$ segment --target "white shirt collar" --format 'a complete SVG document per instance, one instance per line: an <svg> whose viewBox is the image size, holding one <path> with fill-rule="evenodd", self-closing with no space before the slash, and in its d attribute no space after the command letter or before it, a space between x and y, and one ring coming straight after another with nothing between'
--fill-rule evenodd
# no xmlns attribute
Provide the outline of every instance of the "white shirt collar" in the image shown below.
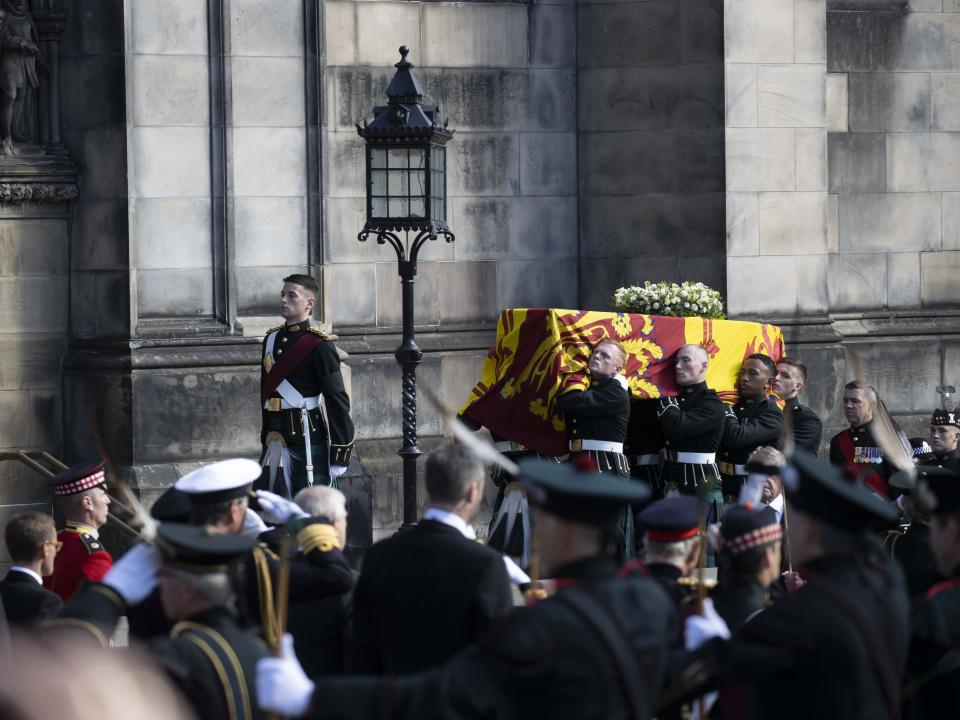
<svg viewBox="0 0 960 720"><path fill-rule="evenodd" d="M476 540L476 533L473 528L462 518L454 513L434 507L430 507L424 512L423 520L433 520L457 529L465 537L471 540Z"/></svg>
<svg viewBox="0 0 960 720"><path fill-rule="evenodd" d="M778 524L780 522L784 511L784 495L781 493L770 502L766 506L774 510Z"/></svg>
<svg viewBox="0 0 960 720"><path fill-rule="evenodd" d="M10 571L18 571L22 573L26 574L34 579L37 583L42 585L42 577L38 573L33 570L19 565L14 564L10 566Z"/></svg>

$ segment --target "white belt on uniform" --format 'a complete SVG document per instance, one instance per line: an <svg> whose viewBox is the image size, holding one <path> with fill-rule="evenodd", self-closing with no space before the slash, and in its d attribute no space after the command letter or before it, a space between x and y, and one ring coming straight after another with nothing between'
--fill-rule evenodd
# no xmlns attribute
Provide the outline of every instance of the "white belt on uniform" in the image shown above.
<svg viewBox="0 0 960 720"><path fill-rule="evenodd" d="M688 464L710 464L715 462L716 453L703 453L666 450L666 459L672 462Z"/></svg>
<svg viewBox="0 0 960 720"><path fill-rule="evenodd" d="M586 451L590 450L595 451L614 452L623 454L623 443L586 439L574 439L569 442L570 451L575 452Z"/></svg>
<svg viewBox="0 0 960 720"><path fill-rule="evenodd" d="M300 409L300 407L294 405L283 399L277 398L269 398L264 404L264 408L271 411L284 410ZM304 405L309 411L319 407L319 397L306 397L304 400Z"/></svg>
<svg viewBox="0 0 960 720"><path fill-rule="evenodd" d="M640 455L633 456L632 461L635 466L659 464L660 460L659 454L642 454Z"/></svg>

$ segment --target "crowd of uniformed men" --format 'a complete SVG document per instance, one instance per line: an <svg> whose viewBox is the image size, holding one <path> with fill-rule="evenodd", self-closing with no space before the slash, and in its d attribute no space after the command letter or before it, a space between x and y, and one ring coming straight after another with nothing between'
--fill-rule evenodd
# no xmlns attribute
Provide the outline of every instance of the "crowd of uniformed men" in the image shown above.
<svg viewBox="0 0 960 720"><path fill-rule="evenodd" d="M511 461L492 472L499 491L488 544L478 542L473 528L490 475L469 441L447 444L426 457L424 473L429 504L419 523L369 547L358 572L346 560L347 507L336 480L349 463L354 431L333 340L309 326L318 286L308 275L286 277L280 302L284 324L268 333L262 350L263 457L214 462L187 473L149 509L125 508L140 540L114 560L99 539L121 482L102 460L74 465L50 480L53 499L66 525L58 532L49 513L25 512L10 518L3 531L12 565L0 586L0 718L45 718L54 699L59 718L85 717L94 696L67 673L54 686L32 683L46 667L28 658L65 656L83 646L82 664L103 668L99 681L118 691L94 710L97 717L126 717L135 705L123 698L141 655L162 672L136 692L157 695L137 716L238 720L269 716L333 718L907 718L960 717L960 418L949 404L932 412L929 438L905 439L892 424L874 388L853 381L844 387L843 408L849 427L829 440L829 462L818 459L823 423L799 398L809 379L802 361L751 354L742 363L734 407L722 402L706 383L709 353L695 344L682 347L673 358L679 395L655 400L632 400L622 373L626 357L620 344L604 340L591 350L588 383L558 397L570 437L569 456L545 458L495 434L495 445Z"/></svg>

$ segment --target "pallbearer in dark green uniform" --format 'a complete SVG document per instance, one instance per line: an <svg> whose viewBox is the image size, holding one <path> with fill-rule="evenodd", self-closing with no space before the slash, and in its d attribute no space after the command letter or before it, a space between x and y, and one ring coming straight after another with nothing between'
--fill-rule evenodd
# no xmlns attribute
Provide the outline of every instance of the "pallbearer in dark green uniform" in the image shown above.
<svg viewBox="0 0 960 720"><path fill-rule="evenodd" d="M169 523L159 525L156 545L141 544L134 547L115 564L102 583L88 586L73 598L59 619L49 622L49 628L68 628L84 631L106 647L120 617L126 613L127 606L142 601L158 584L164 610L174 625L168 637L154 640L148 646L149 653L165 670L190 703L199 718L206 720L253 720L266 717L258 706L254 676L256 661L270 654L267 648L252 632L239 626L231 609L235 596L233 584L235 562L248 555L256 541L242 536L212 533L207 528Z"/></svg>
<svg viewBox="0 0 960 720"><path fill-rule="evenodd" d="M557 595L516 611L492 626L477 644L452 657L444 666L424 673L396 677L306 678L289 644L282 659L265 658L257 665L261 707L285 715L333 719L386 717L424 720L458 718L551 719L650 718L665 670L669 643L676 630L675 610L664 592L652 579L640 576L618 577L617 566L605 550L609 532L627 503L642 504L651 493L645 484L601 473L586 477L570 464L553 464L527 460L521 463L521 479L535 508L534 528L542 569L557 581Z"/></svg>
<svg viewBox="0 0 960 720"><path fill-rule="evenodd" d="M266 333L262 349L261 386L262 423L261 440L263 447L261 463L266 468L257 489L267 489L289 498L301 489L315 482L334 485L349 463L354 440L354 429L350 414L350 404L341 373L339 356L333 340L309 323L320 287L310 275L296 274L285 278L281 294L280 313L286 323ZM326 410L326 420L321 407L321 398Z"/></svg>

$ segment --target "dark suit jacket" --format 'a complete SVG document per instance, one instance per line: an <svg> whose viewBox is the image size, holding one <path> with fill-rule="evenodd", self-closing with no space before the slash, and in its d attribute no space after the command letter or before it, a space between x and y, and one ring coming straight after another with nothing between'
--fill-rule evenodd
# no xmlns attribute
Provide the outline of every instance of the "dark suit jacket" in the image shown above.
<svg viewBox="0 0 960 720"><path fill-rule="evenodd" d="M354 594L353 631L353 670L358 673L400 674L417 672L440 664L478 639L494 619L507 614L512 608L511 588L502 556L494 550L464 537L457 529L433 520L425 520L416 526L375 544L367 552Z"/></svg>
<svg viewBox="0 0 960 720"><path fill-rule="evenodd" d="M8 622L12 625L27 625L54 617L59 613L63 606L61 598L41 585L33 578L25 573L11 569L0 585L0 594Z"/></svg>

